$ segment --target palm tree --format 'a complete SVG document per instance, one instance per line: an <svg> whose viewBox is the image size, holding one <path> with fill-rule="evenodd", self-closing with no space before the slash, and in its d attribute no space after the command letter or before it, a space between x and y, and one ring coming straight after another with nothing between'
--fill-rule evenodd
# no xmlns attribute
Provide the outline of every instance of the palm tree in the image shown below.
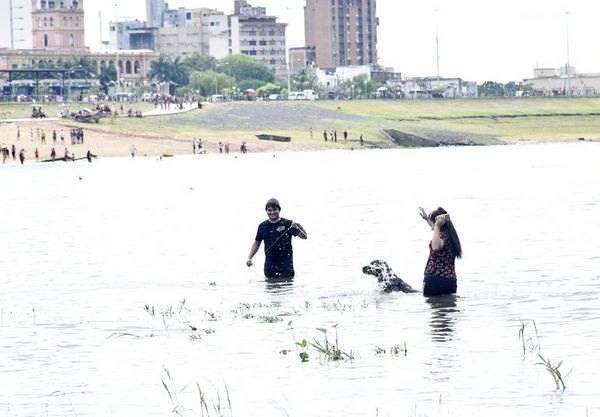
<svg viewBox="0 0 600 417"><path fill-rule="evenodd" d="M160 82L171 81L171 73L172 69L171 62L170 58L164 55L161 55L158 60L152 62L150 70L148 74L148 79L155 79Z"/></svg>

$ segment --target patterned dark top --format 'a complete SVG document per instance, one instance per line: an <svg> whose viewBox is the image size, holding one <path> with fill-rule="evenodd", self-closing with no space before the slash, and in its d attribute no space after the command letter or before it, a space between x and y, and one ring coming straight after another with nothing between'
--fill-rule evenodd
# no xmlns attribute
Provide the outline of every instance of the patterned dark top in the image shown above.
<svg viewBox="0 0 600 417"><path fill-rule="evenodd" d="M425 275L434 275L445 278L452 278L456 279L455 264L455 254L453 245L451 241L443 231L440 231L440 236L444 243L443 247L437 251L433 251L431 241L429 244L430 253L425 268Z"/></svg>

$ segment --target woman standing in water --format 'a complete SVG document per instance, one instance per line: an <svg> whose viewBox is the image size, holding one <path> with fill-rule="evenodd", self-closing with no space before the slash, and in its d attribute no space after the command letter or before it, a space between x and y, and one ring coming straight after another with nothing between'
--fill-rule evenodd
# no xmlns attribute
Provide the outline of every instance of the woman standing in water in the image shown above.
<svg viewBox="0 0 600 417"><path fill-rule="evenodd" d="M457 287L457 279L455 269L455 258L462 258L462 250L460 241L458 235L448 214L443 208L439 207L428 215L422 207L419 207L420 215L429 225L433 231L432 241L429 244L429 256L426 265L424 274L423 291L424 296L434 296L452 294L456 293Z"/></svg>

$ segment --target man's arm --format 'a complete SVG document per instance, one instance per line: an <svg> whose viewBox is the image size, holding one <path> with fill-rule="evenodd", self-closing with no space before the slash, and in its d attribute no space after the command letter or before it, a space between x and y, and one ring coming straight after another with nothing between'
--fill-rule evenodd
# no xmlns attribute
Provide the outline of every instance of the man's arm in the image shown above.
<svg viewBox="0 0 600 417"><path fill-rule="evenodd" d="M307 239L307 233L303 227L303 226L296 222L293 222L291 227L297 228L299 232L298 235L301 239Z"/></svg>
<svg viewBox="0 0 600 417"><path fill-rule="evenodd" d="M246 263L246 264L249 268L252 264L253 265L252 259L255 254L256 254L260 246L261 242L259 241L254 241L251 247Z"/></svg>

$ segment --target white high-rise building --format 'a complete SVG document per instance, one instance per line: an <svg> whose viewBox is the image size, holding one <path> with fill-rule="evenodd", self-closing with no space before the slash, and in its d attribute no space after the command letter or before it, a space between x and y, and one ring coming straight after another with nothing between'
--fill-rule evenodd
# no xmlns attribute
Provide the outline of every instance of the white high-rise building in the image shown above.
<svg viewBox="0 0 600 417"><path fill-rule="evenodd" d="M0 0L2 13L0 13L0 48L28 49L32 49L32 23L31 19L32 5L31 0Z"/></svg>

